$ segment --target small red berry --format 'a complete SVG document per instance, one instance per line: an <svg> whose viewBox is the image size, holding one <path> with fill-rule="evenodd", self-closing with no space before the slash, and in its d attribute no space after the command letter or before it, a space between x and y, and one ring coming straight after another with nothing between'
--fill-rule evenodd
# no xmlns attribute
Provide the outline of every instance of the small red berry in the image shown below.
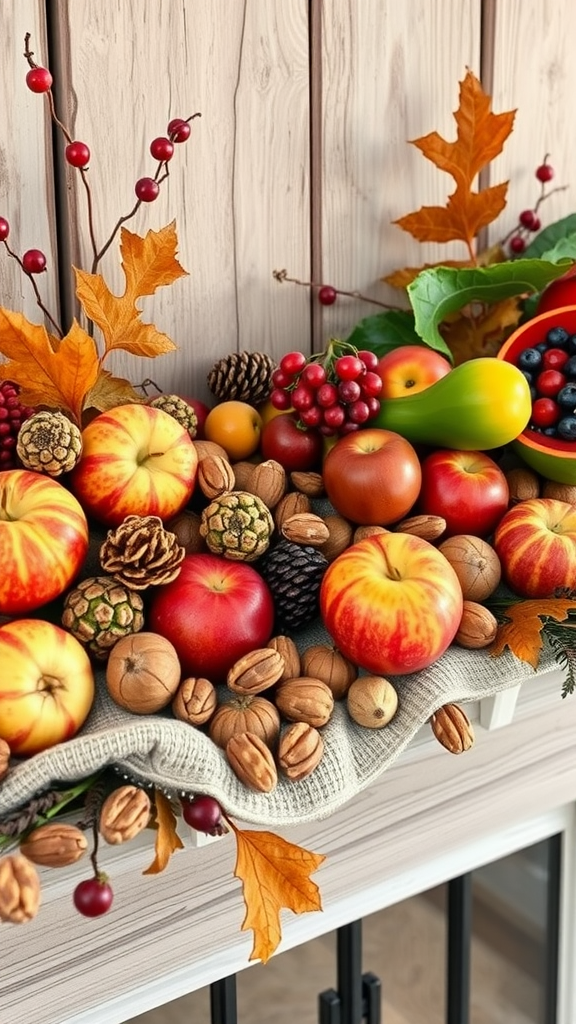
<svg viewBox="0 0 576 1024"><path fill-rule="evenodd" d="M148 177L144 177L137 181L135 187L135 192L138 199L144 202L153 202L157 197L160 190L158 182L152 178Z"/></svg>
<svg viewBox="0 0 576 1024"><path fill-rule="evenodd" d="M326 306L334 304L337 298L337 292L332 286L322 286L318 292L318 299L321 304Z"/></svg>
<svg viewBox="0 0 576 1024"><path fill-rule="evenodd" d="M173 142L178 143L185 142L189 137L191 133L191 128L189 123L185 120L181 118L175 118L170 121L167 128L167 132Z"/></svg>
<svg viewBox="0 0 576 1024"><path fill-rule="evenodd" d="M549 182L554 176L554 171L551 165L547 163L543 163L535 170L535 175L538 180L543 183Z"/></svg>
<svg viewBox="0 0 576 1024"><path fill-rule="evenodd" d="M27 274L35 274L43 272L46 267L46 257L42 251L37 249L30 249L23 254L22 261L23 268Z"/></svg>
<svg viewBox="0 0 576 1024"><path fill-rule="evenodd" d="M221 806L215 798L207 795L198 795L190 799L182 800L182 813L184 820L193 828L213 836L222 835L227 831L223 820Z"/></svg>
<svg viewBox="0 0 576 1024"><path fill-rule="evenodd" d="M553 426L558 421L560 414L560 409L557 403L551 397L542 397L536 399L533 404L531 417L533 425L542 428Z"/></svg>
<svg viewBox="0 0 576 1024"><path fill-rule="evenodd" d="M65 151L65 158L70 165L79 168L86 167L90 160L90 152L89 148L85 143L78 141L74 141L66 146Z"/></svg>
<svg viewBox="0 0 576 1024"><path fill-rule="evenodd" d="M8 221L4 217L0 217L0 241L4 241L8 238L10 230L10 226Z"/></svg>
<svg viewBox="0 0 576 1024"><path fill-rule="evenodd" d="M174 144L168 137L158 137L151 142L150 147L150 152L153 158L162 162L166 162L170 160L174 153Z"/></svg>
<svg viewBox="0 0 576 1024"><path fill-rule="evenodd" d="M519 219L520 224L527 229L532 231L536 231L540 229L541 223L534 210L527 209L521 212Z"/></svg>
<svg viewBox="0 0 576 1024"><path fill-rule="evenodd" d="M46 68L40 67L30 68L26 76L26 83L29 89L36 93L43 93L49 91L52 85L53 79L51 74Z"/></svg>
<svg viewBox="0 0 576 1024"><path fill-rule="evenodd" d="M523 237L519 235L514 235L510 240L510 250L515 254L520 254L524 251L526 247L526 243Z"/></svg>
<svg viewBox="0 0 576 1024"><path fill-rule="evenodd" d="M79 883L74 890L73 895L74 906L83 916L92 917L101 916L109 910L113 901L113 891L106 878L104 876L90 878Z"/></svg>

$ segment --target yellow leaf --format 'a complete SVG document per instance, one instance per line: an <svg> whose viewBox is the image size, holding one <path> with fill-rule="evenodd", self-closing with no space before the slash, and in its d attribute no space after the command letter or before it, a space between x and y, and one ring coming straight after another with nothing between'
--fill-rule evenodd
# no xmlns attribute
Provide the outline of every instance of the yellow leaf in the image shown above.
<svg viewBox="0 0 576 1024"><path fill-rule="evenodd" d="M143 238L123 228L121 234L122 269L125 277L125 291L120 297L111 292L100 274L91 274L75 267L76 293L88 318L101 329L106 353L120 348L138 356L153 357L176 350L176 345L168 336L157 330L155 326L141 322L141 310L137 305L137 299L153 294L158 287L168 285L187 274L176 258L177 238L174 222L157 232L149 231Z"/></svg>
<svg viewBox="0 0 576 1024"><path fill-rule="evenodd" d="M254 943L250 959L260 959L264 964L275 951L281 939L280 910L285 907L297 914L322 909L319 889L308 877L324 862L325 857L288 842L275 834L265 831L242 830L229 822L236 835L237 843L237 857L234 874L243 881L243 891L246 913L242 926L243 930L253 929Z"/></svg>
<svg viewBox="0 0 576 1024"><path fill-rule="evenodd" d="M507 621L499 626L495 640L487 650L493 656L499 656L507 646L513 654L537 669L543 644L541 633L545 618L551 618L558 622L565 621L570 611L576 611L576 603L568 599L551 598L549 599L531 599L518 602L506 609Z"/></svg>
<svg viewBox="0 0 576 1024"><path fill-rule="evenodd" d="M16 381L21 389L21 400L28 405L43 405L65 409L80 423L84 396L97 380L100 363L95 343L75 320L66 336L60 340L52 338L43 326L31 324L21 313L12 312L0 307L0 351L7 361L0 366L0 379Z"/></svg>
<svg viewBox="0 0 576 1024"><path fill-rule="evenodd" d="M107 370L102 368L95 383L86 396L85 407L105 411L119 405L131 403L144 403L146 400L142 393L138 392L128 380L114 376Z"/></svg>
<svg viewBox="0 0 576 1024"><path fill-rule="evenodd" d="M445 260L440 263L427 263L419 267L408 267L396 270L380 279L392 287L401 288L406 288L423 270L433 268L438 266L455 268L468 267L472 265L470 260Z"/></svg>
<svg viewBox="0 0 576 1024"><path fill-rule="evenodd" d="M162 872L166 867L173 853L178 849L182 849L184 844L178 835L176 829L177 819L169 800L160 790L156 789L154 794L155 816L157 826L155 848L155 858L152 864L144 870L142 874L154 874Z"/></svg>

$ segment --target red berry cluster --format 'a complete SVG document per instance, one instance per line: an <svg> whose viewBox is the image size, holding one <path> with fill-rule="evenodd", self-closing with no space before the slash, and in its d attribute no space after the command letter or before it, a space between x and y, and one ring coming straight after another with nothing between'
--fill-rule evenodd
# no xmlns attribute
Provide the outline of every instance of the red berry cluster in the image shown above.
<svg viewBox="0 0 576 1024"><path fill-rule="evenodd" d="M17 437L22 424L36 411L32 408L21 404L19 398L19 391L17 385L9 381L1 381L0 386L0 471L14 468L17 464L16 451Z"/></svg>
<svg viewBox="0 0 576 1024"><path fill-rule="evenodd" d="M372 351L359 351L349 343L333 340L325 352L308 358L302 352L292 351L283 356L272 376L273 388L270 399L273 406L282 410L295 409L304 428L317 429L325 436L349 433L356 430L379 412L382 381L376 371L379 357Z"/></svg>
<svg viewBox="0 0 576 1024"><path fill-rule="evenodd" d="M166 168L167 163L171 160L174 153L174 144L184 142L189 138L191 130L189 121L181 118L175 118L170 121L167 127L167 135L155 138L150 145L150 153L159 163L155 177L142 177L135 183L135 192L138 199L143 202L153 202L157 197L160 190L158 178L162 170Z"/></svg>
<svg viewBox="0 0 576 1024"><path fill-rule="evenodd" d="M541 227L541 221L538 215L538 210L541 203L550 193L545 193L545 185L554 178L554 169L548 162L548 155L543 161L535 170L535 176L541 184L541 194L534 208L525 210L520 213L517 226L514 230L509 240L509 248L511 253L516 256L520 255L525 251L530 234L539 231Z"/></svg>

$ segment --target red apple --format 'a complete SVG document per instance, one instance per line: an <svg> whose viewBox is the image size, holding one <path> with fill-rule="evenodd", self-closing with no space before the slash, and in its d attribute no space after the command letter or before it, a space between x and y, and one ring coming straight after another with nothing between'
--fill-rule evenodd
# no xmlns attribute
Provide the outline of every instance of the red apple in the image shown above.
<svg viewBox="0 0 576 1024"><path fill-rule="evenodd" d="M429 454L422 462L422 482L417 511L423 514L443 517L448 525L443 537L459 534L470 534L485 538L491 534L508 507L509 501L509 489L505 474L491 457L482 452L440 449Z"/></svg>
<svg viewBox="0 0 576 1024"><path fill-rule="evenodd" d="M94 676L89 657L81 643L68 632L49 622L38 619L20 619L0 626L0 737L6 740L14 756L30 756L73 737L85 721L94 699Z"/></svg>
<svg viewBox="0 0 576 1024"><path fill-rule="evenodd" d="M273 459L281 464L287 472L315 470L320 465L323 449L323 439L319 432L313 429L305 429L297 424L297 414L286 413L270 419L263 427L260 440L260 450L263 460Z"/></svg>
<svg viewBox="0 0 576 1024"><path fill-rule="evenodd" d="M371 536L349 547L330 564L323 577L320 592L320 608L323 621L337 648L346 657L369 672L386 676L420 671L437 660L451 643L460 625L463 607L462 591L456 573L446 558L430 543L413 535L390 532Z"/></svg>
<svg viewBox="0 0 576 1024"><path fill-rule="evenodd" d="M112 408L93 419L82 433L83 448L81 458L70 475L71 488L88 515L108 526L117 526L127 515L158 516L164 521L177 514L188 502L194 489L198 459L195 446L186 429L171 416L160 409L136 403Z"/></svg>
<svg viewBox="0 0 576 1024"><path fill-rule="evenodd" d="M439 379L447 375L452 369L451 363L437 351L424 345L405 345L393 349L380 358L376 372L382 378L383 386L380 398L385 399L401 397L422 391Z"/></svg>
<svg viewBox="0 0 576 1024"><path fill-rule="evenodd" d="M223 682L229 669L237 659L255 649L265 646L271 637L274 623L274 607L271 593L265 581L254 568L242 562L230 562L216 555L199 553L186 556L176 579L167 585L156 588L151 600L147 621L148 628L169 640L176 648L185 675L205 677L214 683Z"/></svg>
<svg viewBox="0 0 576 1024"><path fill-rule="evenodd" d="M194 411L197 419L197 426L196 439L201 440L205 438L204 431L204 425L207 417L212 408L205 403L204 401L187 396L181 396Z"/></svg>
<svg viewBox="0 0 576 1024"><path fill-rule="evenodd" d="M520 502L507 511L496 528L493 544L501 562L504 579L515 593L525 598L547 598L553 596L557 588L574 589L576 577L576 508L566 502L550 498L536 498Z"/></svg>
<svg viewBox="0 0 576 1024"><path fill-rule="evenodd" d="M47 476L26 470L7 470L0 473L0 615L20 615L31 611L59 596L75 578L85 560L88 549L88 526L85 514L76 498L59 482Z"/></svg>
<svg viewBox="0 0 576 1024"><path fill-rule="evenodd" d="M366 428L339 438L326 455L323 466L323 481L328 498L338 513L357 524L385 525L403 518L412 507L418 497L421 481L420 463L414 447L398 433L379 428Z"/></svg>

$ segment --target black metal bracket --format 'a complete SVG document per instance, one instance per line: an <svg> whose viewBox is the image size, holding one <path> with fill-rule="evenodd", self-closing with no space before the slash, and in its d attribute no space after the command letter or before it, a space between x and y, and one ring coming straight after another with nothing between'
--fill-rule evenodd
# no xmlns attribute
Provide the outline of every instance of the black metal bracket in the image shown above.
<svg viewBox="0 0 576 1024"><path fill-rule="evenodd" d="M210 985L210 1016L211 1024L237 1024L237 1009L236 976L232 975L215 982Z"/></svg>
<svg viewBox="0 0 576 1024"><path fill-rule="evenodd" d="M379 978L371 972L362 973L361 967L362 955L362 921L356 921L337 930L337 968L338 990L330 988L319 994L318 1016L319 1024L380 1024L381 1016L381 983Z"/></svg>

